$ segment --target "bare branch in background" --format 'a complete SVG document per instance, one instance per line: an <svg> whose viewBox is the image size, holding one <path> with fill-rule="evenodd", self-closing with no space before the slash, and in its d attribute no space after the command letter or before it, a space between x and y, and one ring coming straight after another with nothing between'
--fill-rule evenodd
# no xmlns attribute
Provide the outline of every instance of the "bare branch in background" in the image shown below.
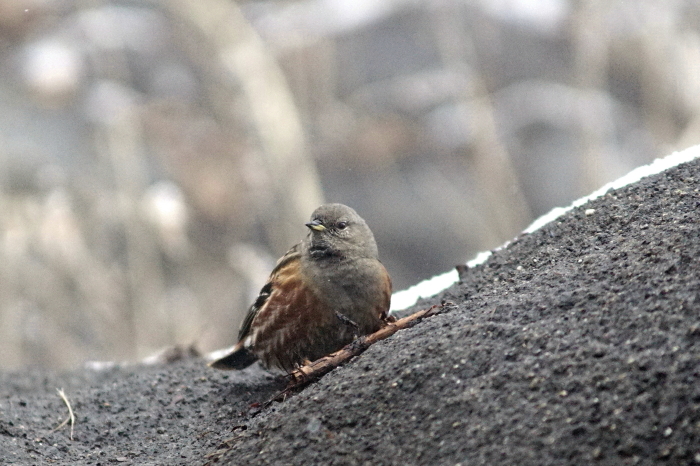
<svg viewBox="0 0 700 466"><path fill-rule="evenodd" d="M206 0L195 2L179 0L157 2L161 7L197 31L225 71L240 85L240 95L246 103L246 112L251 122L251 127L260 146L260 151L255 154L261 158L273 191L275 208L264 220L275 247L282 251L298 240L298 231L291 228L305 218L321 203L323 198L315 165L309 155L301 122L294 101L283 74L269 50L243 16L235 3L223 0ZM234 113L241 113L241 108L235 108L230 95L225 99L232 105L218 109L223 122L231 121ZM209 89L212 102L220 95L222 89Z"/></svg>

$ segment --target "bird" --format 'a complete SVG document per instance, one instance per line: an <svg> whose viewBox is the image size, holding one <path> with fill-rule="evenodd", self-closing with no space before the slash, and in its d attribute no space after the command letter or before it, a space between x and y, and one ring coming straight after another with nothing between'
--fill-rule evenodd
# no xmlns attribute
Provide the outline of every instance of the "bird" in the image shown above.
<svg viewBox="0 0 700 466"><path fill-rule="evenodd" d="M390 275L378 258L378 248L373 234L364 219L352 208L342 204L323 204L315 210L306 226L309 230L308 235L279 259L268 280L249 309L239 331L238 342L229 353L209 364L213 368L226 370L246 368L259 360L266 369L280 369L289 373L306 363L316 360L340 349L360 336L371 334L380 329L390 321L389 311L392 288Z"/></svg>

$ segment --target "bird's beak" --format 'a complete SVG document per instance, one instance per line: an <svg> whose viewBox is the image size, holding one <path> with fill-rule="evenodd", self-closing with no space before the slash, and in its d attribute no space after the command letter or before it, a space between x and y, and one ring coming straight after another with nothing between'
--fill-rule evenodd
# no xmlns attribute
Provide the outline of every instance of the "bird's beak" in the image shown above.
<svg viewBox="0 0 700 466"><path fill-rule="evenodd" d="M320 232L326 230L326 227L317 220L314 220L310 222L305 224L309 229Z"/></svg>

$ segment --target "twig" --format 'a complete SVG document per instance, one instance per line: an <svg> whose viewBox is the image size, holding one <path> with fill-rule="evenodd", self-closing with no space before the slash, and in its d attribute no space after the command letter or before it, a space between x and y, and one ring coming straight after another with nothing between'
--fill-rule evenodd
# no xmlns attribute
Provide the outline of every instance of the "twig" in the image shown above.
<svg viewBox="0 0 700 466"><path fill-rule="evenodd" d="M284 400L288 394L299 389L320 378L327 373L365 351L369 346L394 334L401 329L410 328L423 318L436 314L445 307L455 305L450 302L444 302L439 305L434 305L427 309L422 310L401 319L391 322L376 332L359 338L340 350L296 369L290 375L290 382L287 388L268 401L265 406L276 400Z"/></svg>
<svg viewBox="0 0 700 466"><path fill-rule="evenodd" d="M269 406L272 402L286 399L287 395L300 389L361 353L373 344L394 334L399 330L412 327L422 319L439 313L446 307L451 307L455 304L444 300L440 305L434 305L427 309L422 310L396 321L391 316L386 319L386 325L377 332L357 339L342 349L334 353L298 368L290 374L290 382L286 389L276 395L264 404L263 408ZM221 460L245 434L240 434L222 442L217 450L204 456L207 460L204 466L211 466ZM235 426L234 431L240 428L245 429L246 425Z"/></svg>
<svg viewBox="0 0 700 466"><path fill-rule="evenodd" d="M65 394L64 389L56 389L59 395L66 405L69 412L69 416L51 432L57 431L63 427L69 422L71 427L70 430L70 440L73 441L74 426L75 422L75 417L70 403Z"/></svg>
<svg viewBox="0 0 700 466"><path fill-rule="evenodd" d="M235 436L225 440L221 442L217 448L217 450L204 456L208 460L203 466L210 466L214 463L218 462L226 453L232 449L237 440L238 440L246 435L241 433ZM233 431L239 430L246 430L248 426L244 425L238 425L233 427Z"/></svg>

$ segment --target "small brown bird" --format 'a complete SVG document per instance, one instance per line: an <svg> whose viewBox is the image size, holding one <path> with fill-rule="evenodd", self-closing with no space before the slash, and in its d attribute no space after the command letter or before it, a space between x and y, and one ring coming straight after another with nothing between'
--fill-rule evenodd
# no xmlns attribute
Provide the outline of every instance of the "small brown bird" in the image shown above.
<svg viewBox="0 0 700 466"><path fill-rule="evenodd" d="M290 372L307 360L312 361L338 350L352 341L355 337L372 333L380 329L388 316L392 289L390 276L378 258L378 251L374 236L364 220L351 208L341 204L326 204L316 209L306 225L311 231L304 240L291 248L278 262L244 320L239 333L239 341L228 355L209 364L216 369L243 369L259 359L266 368L275 367Z"/></svg>

